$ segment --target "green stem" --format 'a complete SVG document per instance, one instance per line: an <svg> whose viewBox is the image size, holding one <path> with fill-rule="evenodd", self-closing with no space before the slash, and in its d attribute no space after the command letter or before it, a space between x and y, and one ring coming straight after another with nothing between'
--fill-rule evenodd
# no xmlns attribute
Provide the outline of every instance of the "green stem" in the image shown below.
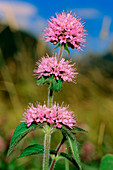
<svg viewBox="0 0 113 170"><path fill-rule="evenodd" d="M48 170L49 164L49 155L50 145L50 141L51 133L50 128L47 124L46 126L45 133L44 147L44 151L43 164L43 170ZM49 86L48 93L48 97L47 106L50 108L53 104L53 90L49 89L51 88ZM60 49L58 58L57 63L59 63L63 50L63 46L62 44ZM55 155L56 157L59 150L64 142L64 138L58 147L56 151L56 153ZM54 165L56 160L53 160L53 163L51 168L53 168Z"/></svg>
<svg viewBox="0 0 113 170"><path fill-rule="evenodd" d="M64 46L62 43L59 53L57 63L61 62L60 61L60 57L61 58Z"/></svg>
<svg viewBox="0 0 113 170"><path fill-rule="evenodd" d="M50 143L50 138L51 136L49 132L45 134L44 147L44 151L43 164L43 170L48 170L49 166L49 157Z"/></svg>
<svg viewBox="0 0 113 170"><path fill-rule="evenodd" d="M43 170L48 170L49 166L49 157L50 145L51 131L51 129L50 128L47 124L44 131L45 132L44 147L43 163ZM50 108L52 106L53 102L53 89L52 91L49 87L48 92L48 97L47 106Z"/></svg>
<svg viewBox="0 0 113 170"><path fill-rule="evenodd" d="M48 90L48 102L47 103L48 107L51 107L53 104L53 90L49 89Z"/></svg>

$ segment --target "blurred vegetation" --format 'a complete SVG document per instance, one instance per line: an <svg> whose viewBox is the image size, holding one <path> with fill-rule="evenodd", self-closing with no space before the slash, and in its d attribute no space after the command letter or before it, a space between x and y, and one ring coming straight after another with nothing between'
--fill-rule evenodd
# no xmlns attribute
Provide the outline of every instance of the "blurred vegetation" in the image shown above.
<svg viewBox="0 0 113 170"><path fill-rule="evenodd" d="M38 156L34 156L26 158L14 160L19 155L22 148L29 144L34 144L38 142L41 144L43 143L43 133L39 130L26 137L25 141L19 145L17 150L14 153L11 158L7 158L6 155L9 144L13 131L22 119L22 115L29 102L36 103L34 102L38 101L43 104L47 100L47 96L48 86L46 85L40 87L36 86L36 81L33 76L33 70L35 66L35 62L47 53L51 55L53 51L45 43L38 38L37 39L28 33L21 31L16 31L5 25L0 25L0 169L6 169L10 170L17 169L37 169L41 169L42 159L42 155ZM78 122L78 126L87 130L89 134L81 134L83 133L76 134L79 145L81 158L84 170L94 170L98 169L100 161L103 156L108 153L113 153L113 84L113 51L109 51L108 53L103 56L98 56L90 53L88 57L82 57L78 59L74 58L76 62L76 66L79 73L76 86L74 83L63 83L63 87L60 92L54 94L54 100L61 104L63 100L65 104L70 105L70 110L73 110ZM61 134L55 132L52 136L52 140L51 147L55 148L61 138ZM57 170L60 165L60 170L65 169L64 160L60 160L56 165ZM70 170L75 169L71 163Z"/></svg>

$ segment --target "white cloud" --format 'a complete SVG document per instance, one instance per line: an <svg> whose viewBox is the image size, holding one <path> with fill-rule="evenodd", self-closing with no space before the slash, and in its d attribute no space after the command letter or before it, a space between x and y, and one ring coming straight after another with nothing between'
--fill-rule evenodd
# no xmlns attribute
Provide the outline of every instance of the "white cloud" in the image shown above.
<svg viewBox="0 0 113 170"><path fill-rule="evenodd" d="M29 3L25 2L12 2L8 1L6 2L7 1L3 2L5 1L0 1L0 18L2 21L3 22L7 23L12 27L17 29L20 28L24 28L24 29L28 27L30 23L32 17L34 17L37 13L38 9L36 7Z"/></svg>
<svg viewBox="0 0 113 170"><path fill-rule="evenodd" d="M36 35L40 34L42 29L44 26L45 19L39 16L38 13L38 8L31 4L26 2L20 1L22 2L15 2L5 1L0 1L0 20L2 23L6 23L10 25L13 28L17 29L22 28L20 29L28 30L34 33L34 35Z"/></svg>
<svg viewBox="0 0 113 170"><path fill-rule="evenodd" d="M110 16L104 16L103 18L102 29L101 27L100 38L102 39L106 39L108 36L110 32L110 27L112 19Z"/></svg>
<svg viewBox="0 0 113 170"><path fill-rule="evenodd" d="M8 2L1 1L0 4L0 12L3 12L7 10L8 13L10 9L11 9L16 16L20 16L27 17L33 15L37 12L37 8L34 6L26 2L12 2L6 1Z"/></svg>
<svg viewBox="0 0 113 170"><path fill-rule="evenodd" d="M78 8L80 9L75 9L72 11L76 12L74 13L81 17L87 19L92 19L100 17L101 15L100 11L96 10L98 9L92 8Z"/></svg>

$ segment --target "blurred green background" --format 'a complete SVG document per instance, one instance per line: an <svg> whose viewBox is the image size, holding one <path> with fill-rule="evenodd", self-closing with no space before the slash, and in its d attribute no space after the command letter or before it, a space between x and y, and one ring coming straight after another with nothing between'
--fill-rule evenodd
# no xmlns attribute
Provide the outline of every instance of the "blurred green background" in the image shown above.
<svg viewBox="0 0 113 170"><path fill-rule="evenodd" d="M14 130L19 123L22 119L22 115L29 102L36 103L34 102L38 101L42 104L47 101L48 85L40 86L36 86L36 80L33 76L33 70L35 66L35 62L47 53L52 56L52 50L51 46L46 44L38 37L37 38L33 36L29 33L13 27L12 23L7 24L0 24L0 169L5 170L21 169L22 170L30 169L28 170L42 169L42 155L38 156L33 156L21 159L16 159L26 145L38 143L42 144L44 139L44 135L42 131L38 130L31 134L26 137L24 141L20 143L20 144L10 158L6 156L9 145L10 140ZM76 85L72 83L63 83L63 86L60 92L54 94L54 100L61 104L64 100L64 105L69 104L70 110L74 111L79 127L83 128L89 132L87 134L79 133L75 134L79 143L80 154L82 162L83 170L97 170L99 167L100 161L103 156L108 153L113 153L113 47L112 43L110 46L109 51L101 55L93 52L89 52L87 56L80 57L80 56L76 58L73 53L71 57L76 64L76 67L79 73ZM60 133L57 132L52 135L52 139L51 148L55 149L61 138L62 137ZM65 167L65 160L60 160L56 165L55 169L63 170ZM70 163L70 170L74 170L76 168ZM64 57L68 58L67 55L64 51ZM62 150L65 150L65 146L64 146ZM71 151L68 149L69 153Z"/></svg>

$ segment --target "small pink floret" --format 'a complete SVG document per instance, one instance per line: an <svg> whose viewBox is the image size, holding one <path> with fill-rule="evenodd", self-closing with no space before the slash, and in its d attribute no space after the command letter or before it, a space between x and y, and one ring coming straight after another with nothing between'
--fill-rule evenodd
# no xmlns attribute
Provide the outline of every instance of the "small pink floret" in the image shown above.
<svg viewBox="0 0 113 170"><path fill-rule="evenodd" d="M76 121L76 120L73 114L73 112L69 111L68 111L66 107L61 107L57 104L55 104L50 108L49 108L45 105L41 106L43 105L37 104L37 105L35 108L32 103L25 111L24 114L25 122L27 125L28 128L32 123L38 123L36 124L40 123L47 122L54 125L52 126L54 127L61 128L63 124L64 125L67 126L71 129L72 129L74 125L75 127Z"/></svg>
<svg viewBox="0 0 113 170"><path fill-rule="evenodd" d="M42 36L45 40L46 42L50 42L56 45L57 43L62 44L66 44L73 49L76 48L78 51L83 49L80 48L85 46L83 44L86 42L85 35L87 35L85 28L84 30L84 25L81 21L81 18L76 17L75 14L73 16L71 12L67 13L63 11L61 14L56 14L56 17L54 17L52 16L48 22L48 27L44 27L46 28L43 30Z"/></svg>
<svg viewBox="0 0 113 170"><path fill-rule="evenodd" d="M47 56L42 57L40 61L38 62L36 62L36 67L34 71L36 77L39 79L43 76L46 78L47 76L47 78L52 76L52 74L55 78L57 80L61 79L62 81L66 81L71 82L77 78L77 76L78 72L76 72L76 68L74 68L74 64L70 64L70 61L67 60L67 61L63 58L61 59L59 63L57 63L57 58L53 56L51 57L50 58L47 54Z"/></svg>

